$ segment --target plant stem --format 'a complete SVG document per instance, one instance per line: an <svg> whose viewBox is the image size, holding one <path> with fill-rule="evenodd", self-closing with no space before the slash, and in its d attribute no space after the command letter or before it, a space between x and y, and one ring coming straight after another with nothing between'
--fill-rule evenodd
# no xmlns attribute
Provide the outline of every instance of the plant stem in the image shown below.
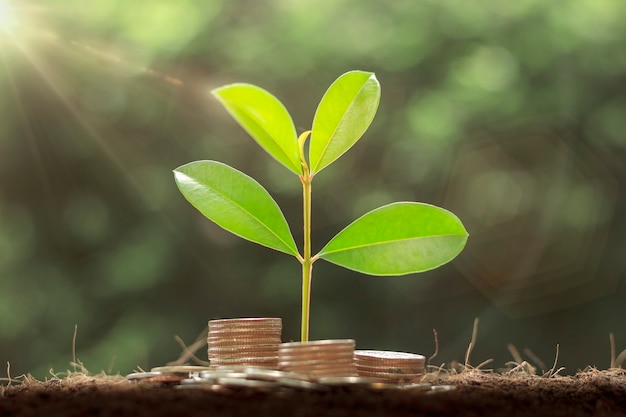
<svg viewBox="0 0 626 417"><path fill-rule="evenodd" d="M311 185L312 177L307 166L305 164L303 173L301 180L303 187L303 217L304 239L303 248L302 271L302 304L301 327L301 341L305 342L309 340L310 294L311 296L311 288L312 268L313 262L311 258Z"/></svg>

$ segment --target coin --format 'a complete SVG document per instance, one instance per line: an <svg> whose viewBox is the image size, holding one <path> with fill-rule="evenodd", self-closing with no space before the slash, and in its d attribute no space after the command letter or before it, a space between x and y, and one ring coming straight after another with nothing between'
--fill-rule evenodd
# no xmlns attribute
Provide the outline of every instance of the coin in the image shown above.
<svg viewBox="0 0 626 417"><path fill-rule="evenodd" d="M280 355L278 357L280 363L288 364L309 365L313 365L321 363L325 363L342 364L347 363L352 365L354 362L351 355L335 356L336 355L302 356L296 357Z"/></svg>
<svg viewBox="0 0 626 417"><path fill-rule="evenodd" d="M246 345L238 348L234 347L215 347L213 346L209 347L208 352L216 355L225 356L239 354L246 354L261 355L265 353L271 354L271 356L277 356L278 352L278 348L264 345L258 347L251 345Z"/></svg>
<svg viewBox="0 0 626 417"><path fill-rule="evenodd" d="M334 340L330 339L328 340L323 340L304 342L292 342L282 343L281 346L282 349L295 348L308 349L320 346L324 347L337 346L354 346L356 342L352 339L340 339Z"/></svg>
<svg viewBox="0 0 626 417"><path fill-rule="evenodd" d="M259 323L263 323L281 325L282 323L282 318L252 317L248 317L246 318L234 318L218 319L214 319L209 321L209 326L229 325L233 324L248 325L254 325Z"/></svg>
<svg viewBox="0 0 626 417"><path fill-rule="evenodd" d="M228 387L249 388L271 388L277 385L275 382L237 378L222 377L217 380L217 384Z"/></svg>
<svg viewBox="0 0 626 417"><path fill-rule="evenodd" d="M162 372L134 372L136 373L131 373L127 375L126 374L126 379L131 380L139 380L163 375L160 373Z"/></svg>
<svg viewBox="0 0 626 417"><path fill-rule="evenodd" d="M356 367L359 371L372 372L382 372L400 374L409 374L422 373L424 372L424 368L396 366L395 367L387 366L367 366L361 365L357 363Z"/></svg>
<svg viewBox="0 0 626 417"><path fill-rule="evenodd" d="M233 336L224 335L210 336L206 339L209 346L233 347L240 346L246 346L248 345L253 346L265 344L270 344L276 346L280 345L281 341L279 335L261 335L249 334L251 335Z"/></svg>
<svg viewBox="0 0 626 417"><path fill-rule="evenodd" d="M290 378L292 379L303 380L307 378L303 375L291 372L287 372L276 370L263 369L263 368L250 367L244 370L247 379L263 380L268 381L278 381L279 379Z"/></svg>
<svg viewBox="0 0 626 417"><path fill-rule="evenodd" d="M457 387L453 385L440 385L436 386L432 386L430 392L432 393L445 392L455 390Z"/></svg>
<svg viewBox="0 0 626 417"><path fill-rule="evenodd" d="M340 376L345 377L357 375L354 363L354 348L355 342L351 339L339 339L335 340L326 340L306 342L296 342L284 343L279 346L278 359L278 368L285 371L300 373L314 379L326 377L335 377Z"/></svg>
<svg viewBox="0 0 626 417"><path fill-rule="evenodd" d="M428 383L409 383L405 384L399 384L395 387L401 390L406 390L422 392L423 391L430 391L432 387L432 385Z"/></svg>
<svg viewBox="0 0 626 417"><path fill-rule="evenodd" d="M282 324L282 318L235 318L233 319L218 319L209 321L209 331L207 336L209 361L213 366L236 365L244 365L277 368L278 346L281 342Z"/></svg>
<svg viewBox="0 0 626 417"><path fill-rule="evenodd" d="M351 376L340 377L342 376L336 376L334 377L323 377L318 379L317 382L320 384L334 386L346 386L350 385L355 386L369 386L377 381L373 379Z"/></svg>
<svg viewBox="0 0 626 417"><path fill-rule="evenodd" d="M281 378L276 381L280 386L297 389L310 390L323 390L327 388L324 385L304 380L299 379L287 378Z"/></svg>
<svg viewBox="0 0 626 417"><path fill-rule="evenodd" d="M418 364L416 363L425 364L425 357L422 355L402 352L375 350L355 350L355 360L360 361L382 363L380 362L403 363L411 363Z"/></svg>
<svg viewBox="0 0 626 417"><path fill-rule="evenodd" d="M354 360L353 355L353 349L344 349L340 350L332 349L324 350L326 349L315 349L307 350L291 351L281 348L278 352L281 357L289 358L295 360L304 358L327 357L343 357L351 359L349 360Z"/></svg>
<svg viewBox="0 0 626 417"><path fill-rule="evenodd" d="M357 370L358 376L362 377L375 378L380 381L393 383L406 382L412 382L417 381L423 377L423 374L401 374L403 375L378 372L365 372Z"/></svg>
<svg viewBox="0 0 626 417"><path fill-rule="evenodd" d="M170 373L179 373L181 374L193 372L197 372L210 369L209 367L204 366L184 365L179 366L165 366L155 367L151 369L151 372Z"/></svg>
<svg viewBox="0 0 626 417"><path fill-rule="evenodd" d="M280 337L281 333L280 329L276 330L254 329L241 329L239 330L211 330L208 337L214 337L212 338L223 337Z"/></svg>
<svg viewBox="0 0 626 417"><path fill-rule="evenodd" d="M144 383L177 383L184 379L189 377L189 373L182 373L178 372L172 373L157 372L151 371L149 372L138 372L129 374L125 377L131 381L136 381Z"/></svg>

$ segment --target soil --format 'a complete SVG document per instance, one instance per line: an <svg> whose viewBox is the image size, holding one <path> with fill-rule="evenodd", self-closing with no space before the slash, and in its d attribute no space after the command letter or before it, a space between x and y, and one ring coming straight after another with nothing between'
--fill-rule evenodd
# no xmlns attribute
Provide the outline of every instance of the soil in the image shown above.
<svg viewBox="0 0 626 417"><path fill-rule="evenodd" d="M454 390L428 393L396 390L377 390L337 388L322 392L312 391L265 392L245 390L218 393L200 390L178 390L165 384L131 383L120 377L105 377L73 376L41 382L28 379L19 384L14 381L9 385L0 386L0 417L17 416L224 416L371 416L548 416L626 416L626 371L618 369L607 371L588 370L571 377L558 376L542 377L529 375L499 374L471 371L463 374L439 377L432 383L456 385Z"/></svg>

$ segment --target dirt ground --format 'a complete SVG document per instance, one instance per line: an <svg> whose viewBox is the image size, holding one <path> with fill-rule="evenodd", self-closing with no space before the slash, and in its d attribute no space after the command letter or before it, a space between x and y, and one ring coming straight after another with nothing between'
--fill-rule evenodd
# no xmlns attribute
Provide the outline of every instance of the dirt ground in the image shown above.
<svg viewBox="0 0 626 417"><path fill-rule="evenodd" d="M335 388L320 392L302 390L261 392L247 389L219 393L201 390L179 390L164 384L131 383L122 377L71 375L65 378L41 382L30 379L0 386L0 417L19 416L227 416L365 416L566 416L626 416L626 371L621 369L606 371L588 370L573 376L560 376L544 377L520 374L501 374L473 371L455 375L440 376L432 383L456 385L454 390L428 393L397 390L376 390L361 388Z"/></svg>

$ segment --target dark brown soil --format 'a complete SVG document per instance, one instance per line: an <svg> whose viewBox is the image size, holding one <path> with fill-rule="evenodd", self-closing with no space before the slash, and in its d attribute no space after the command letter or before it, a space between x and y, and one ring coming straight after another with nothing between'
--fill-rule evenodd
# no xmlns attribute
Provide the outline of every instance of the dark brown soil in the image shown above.
<svg viewBox="0 0 626 417"><path fill-rule="evenodd" d="M601 371L590 370L571 377L543 377L523 375L503 375L475 372L445 377L435 382L456 385L457 389L449 391L425 393L395 390L335 389L323 392L299 391L263 393L247 390L224 393L196 390L177 390L171 386L130 383L122 378L104 377L71 377L61 380L54 379L46 382L27 381L18 385L0 386L0 417L21 416L248 416L396 416L565 416L626 416L626 370Z"/></svg>

